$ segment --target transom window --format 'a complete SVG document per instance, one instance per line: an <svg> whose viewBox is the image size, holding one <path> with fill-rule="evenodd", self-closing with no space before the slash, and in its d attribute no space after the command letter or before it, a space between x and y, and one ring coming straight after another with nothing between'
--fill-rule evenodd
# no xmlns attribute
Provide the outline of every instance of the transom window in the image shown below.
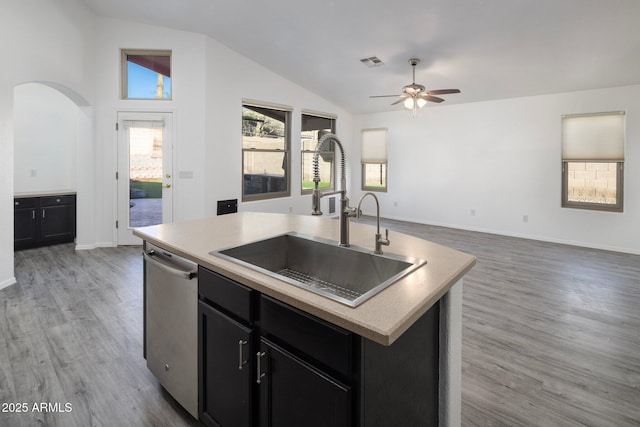
<svg viewBox="0 0 640 427"><path fill-rule="evenodd" d="M272 104L259 104L252 101L244 101L242 108L242 149L243 153L242 200L247 201L290 196L289 173L290 122L291 108Z"/></svg>
<svg viewBox="0 0 640 427"><path fill-rule="evenodd" d="M623 212L624 136L624 112L608 112L603 113L572 115L564 115L562 120L562 207Z"/></svg>
<svg viewBox="0 0 640 427"><path fill-rule="evenodd" d="M122 99L141 99L170 100L172 96L171 73L171 50L129 50L121 49L121 70L122 78L121 85Z"/></svg>

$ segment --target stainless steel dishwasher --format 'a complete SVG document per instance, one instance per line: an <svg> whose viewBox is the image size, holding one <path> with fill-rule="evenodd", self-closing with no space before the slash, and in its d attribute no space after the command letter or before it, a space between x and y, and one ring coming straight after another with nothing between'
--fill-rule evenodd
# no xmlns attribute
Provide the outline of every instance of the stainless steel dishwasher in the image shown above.
<svg viewBox="0 0 640 427"><path fill-rule="evenodd" d="M169 252L146 241L143 253L145 281L145 351L148 368L156 377L169 394L193 416L198 419L197 301L198 297L197 264Z"/></svg>

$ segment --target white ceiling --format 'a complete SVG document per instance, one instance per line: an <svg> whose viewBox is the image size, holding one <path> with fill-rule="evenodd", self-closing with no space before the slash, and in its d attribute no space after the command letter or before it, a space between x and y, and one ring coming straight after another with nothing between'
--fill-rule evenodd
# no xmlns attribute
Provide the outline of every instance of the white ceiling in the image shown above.
<svg viewBox="0 0 640 427"><path fill-rule="evenodd" d="M640 84L640 0L268 0L84 0L98 15L206 34L271 70L354 113L399 110L402 105L390 106L393 98L370 99L369 95L399 94L403 85L411 83L411 69L407 59L415 56L422 60L416 71L416 81L431 89L460 88L462 94L443 95L447 104L472 102L636 84ZM360 58L377 56L385 63L382 67L368 68L360 62Z"/></svg>

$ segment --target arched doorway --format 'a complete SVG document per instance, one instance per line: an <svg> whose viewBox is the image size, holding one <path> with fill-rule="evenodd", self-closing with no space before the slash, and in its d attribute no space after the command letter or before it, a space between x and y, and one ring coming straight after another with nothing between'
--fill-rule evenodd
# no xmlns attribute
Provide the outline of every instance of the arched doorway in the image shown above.
<svg viewBox="0 0 640 427"><path fill-rule="evenodd" d="M14 87L13 121L14 151L14 193L33 193L65 190L77 192L77 216L76 249L85 249L94 247L93 200L93 192L95 177L93 138L93 111L86 99L70 88L54 82L25 82Z"/></svg>

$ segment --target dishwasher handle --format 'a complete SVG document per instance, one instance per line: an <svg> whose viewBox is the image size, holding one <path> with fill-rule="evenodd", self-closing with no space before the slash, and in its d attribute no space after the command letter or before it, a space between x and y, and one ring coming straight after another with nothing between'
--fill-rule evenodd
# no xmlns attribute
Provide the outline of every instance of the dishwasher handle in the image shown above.
<svg viewBox="0 0 640 427"><path fill-rule="evenodd" d="M143 256L145 260L153 264L164 271L175 276L185 279L190 280L197 277L197 272L191 271L187 271L179 269L174 268L163 263L153 258L154 250L148 251L143 251Z"/></svg>

